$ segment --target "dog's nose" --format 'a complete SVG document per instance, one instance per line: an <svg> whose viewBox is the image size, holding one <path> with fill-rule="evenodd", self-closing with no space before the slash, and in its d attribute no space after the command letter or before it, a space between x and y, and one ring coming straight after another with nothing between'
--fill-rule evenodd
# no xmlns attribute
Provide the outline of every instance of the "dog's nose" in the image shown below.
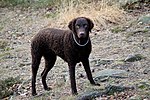
<svg viewBox="0 0 150 100"><path fill-rule="evenodd" d="M82 36L86 34L84 32L80 32L80 36Z"/></svg>
<svg viewBox="0 0 150 100"><path fill-rule="evenodd" d="M79 36L80 38L84 38L85 37L85 33L80 33Z"/></svg>
<svg viewBox="0 0 150 100"><path fill-rule="evenodd" d="M85 38L86 37L86 33L84 32L79 32L78 37L81 38Z"/></svg>

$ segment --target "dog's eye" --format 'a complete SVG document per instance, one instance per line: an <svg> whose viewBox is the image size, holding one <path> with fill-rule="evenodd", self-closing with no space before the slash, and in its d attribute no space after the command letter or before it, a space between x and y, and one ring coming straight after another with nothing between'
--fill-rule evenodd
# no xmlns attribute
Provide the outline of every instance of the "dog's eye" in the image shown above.
<svg viewBox="0 0 150 100"><path fill-rule="evenodd" d="M76 28L80 28L80 26L78 25L76 25Z"/></svg>
<svg viewBox="0 0 150 100"><path fill-rule="evenodd" d="M85 24L84 27L87 28L89 26Z"/></svg>

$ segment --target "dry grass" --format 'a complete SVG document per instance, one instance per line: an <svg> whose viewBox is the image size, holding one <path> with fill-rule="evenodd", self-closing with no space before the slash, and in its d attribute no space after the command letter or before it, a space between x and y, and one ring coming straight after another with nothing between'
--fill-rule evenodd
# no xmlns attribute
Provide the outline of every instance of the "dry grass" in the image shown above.
<svg viewBox="0 0 150 100"><path fill-rule="evenodd" d="M110 3L106 1L108 0L97 1L93 1L89 3L89 2L76 0L70 0L69 2L65 2L65 1L66 0L62 1L60 8L58 10L59 13L54 21L54 22L55 23L51 22L50 26L57 27L59 26L64 27L64 25L68 24L68 22L74 18L81 16L84 16L89 18L93 20L95 24L96 27L105 27L109 24L107 23L112 23L117 24L121 23L125 21L125 15L126 15L124 10L120 9L119 6L112 4L111 6Z"/></svg>

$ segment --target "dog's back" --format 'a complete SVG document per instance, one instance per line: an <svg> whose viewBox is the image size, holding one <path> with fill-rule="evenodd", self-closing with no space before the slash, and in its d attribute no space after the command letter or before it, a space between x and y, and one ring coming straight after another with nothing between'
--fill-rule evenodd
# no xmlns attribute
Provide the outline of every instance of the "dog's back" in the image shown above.
<svg viewBox="0 0 150 100"><path fill-rule="evenodd" d="M34 50L32 51L37 51L34 49L38 48L38 52L40 53L41 52L39 51L44 52L48 50L53 52L57 55L61 57L63 60L64 58L64 46L67 45L69 46L70 42L69 44L70 40L69 42L70 38L69 40L71 33L71 31L69 30L64 30L49 28L42 30L37 34L36 35L32 40L31 47L31 52L33 48ZM69 41L65 43L64 43L65 41Z"/></svg>

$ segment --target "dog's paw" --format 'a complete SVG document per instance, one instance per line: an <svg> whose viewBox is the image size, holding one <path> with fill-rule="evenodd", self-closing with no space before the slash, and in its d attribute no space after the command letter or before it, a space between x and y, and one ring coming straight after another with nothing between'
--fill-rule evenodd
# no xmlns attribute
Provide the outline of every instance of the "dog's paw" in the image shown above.
<svg viewBox="0 0 150 100"><path fill-rule="evenodd" d="M45 87L47 88L43 88L48 91L53 89L49 87Z"/></svg>
<svg viewBox="0 0 150 100"><path fill-rule="evenodd" d="M100 86L100 84L96 83L91 84L95 86Z"/></svg>
<svg viewBox="0 0 150 100"><path fill-rule="evenodd" d="M37 95L36 91L35 93L32 93L32 96L36 96Z"/></svg>
<svg viewBox="0 0 150 100"><path fill-rule="evenodd" d="M74 96L79 94L76 92L71 94Z"/></svg>
<svg viewBox="0 0 150 100"><path fill-rule="evenodd" d="M100 86L100 84L96 83L95 86Z"/></svg>

